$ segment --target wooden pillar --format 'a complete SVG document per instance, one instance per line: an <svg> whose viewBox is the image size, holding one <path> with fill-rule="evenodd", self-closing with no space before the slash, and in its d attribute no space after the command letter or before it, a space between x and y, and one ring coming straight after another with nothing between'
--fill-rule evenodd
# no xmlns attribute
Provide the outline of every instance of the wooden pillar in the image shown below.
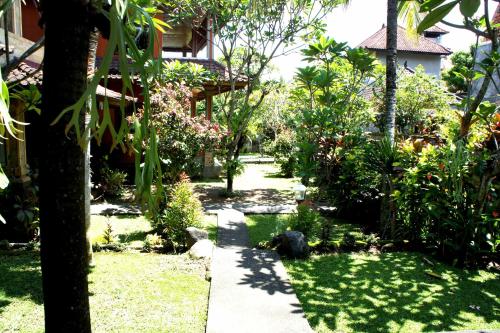
<svg viewBox="0 0 500 333"><path fill-rule="evenodd" d="M207 94L206 99L206 113L205 115L207 120L211 121L212 119L213 100L213 96Z"/></svg>
<svg viewBox="0 0 500 333"><path fill-rule="evenodd" d="M193 29L192 32L192 46L191 44L192 52L192 57L195 58L197 57L198 50L197 35L197 31Z"/></svg>
<svg viewBox="0 0 500 333"><path fill-rule="evenodd" d="M214 58L214 49L213 37L214 39L213 30L213 22L211 18L210 17L207 21L207 57L209 60L213 60Z"/></svg>
<svg viewBox="0 0 500 333"><path fill-rule="evenodd" d="M191 97L191 117L195 117L196 115L196 102L197 104L196 96L193 95L192 99Z"/></svg>

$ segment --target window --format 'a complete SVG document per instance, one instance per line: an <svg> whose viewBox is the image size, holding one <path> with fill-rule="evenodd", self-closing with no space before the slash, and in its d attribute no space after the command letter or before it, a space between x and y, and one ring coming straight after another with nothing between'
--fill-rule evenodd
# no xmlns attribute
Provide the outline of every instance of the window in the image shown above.
<svg viewBox="0 0 500 333"><path fill-rule="evenodd" d="M0 18L0 28L4 29L5 23L5 17L7 20L7 25L8 31L22 37L22 29L21 8L21 4L20 0L15 0L10 9L7 11L7 15ZM2 35L2 40L4 38Z"/></svg>

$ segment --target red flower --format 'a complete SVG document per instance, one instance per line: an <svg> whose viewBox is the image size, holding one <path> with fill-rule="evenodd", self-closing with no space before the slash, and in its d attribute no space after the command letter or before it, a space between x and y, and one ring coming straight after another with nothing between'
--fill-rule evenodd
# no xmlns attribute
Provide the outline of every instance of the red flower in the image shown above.
<svg viewBox="0 0 500 333"><path fill-rule="evenodd" d="M493 217L496 218L500 217L500 212L498 211L493 211L492 214Z"/></svg>
<svg viewBox="0 0 500 333"><path fill-rule="evenodd" d="M429 172L426 177L428 180L431 180L432 176L431 172L430 174Z"/></svg>

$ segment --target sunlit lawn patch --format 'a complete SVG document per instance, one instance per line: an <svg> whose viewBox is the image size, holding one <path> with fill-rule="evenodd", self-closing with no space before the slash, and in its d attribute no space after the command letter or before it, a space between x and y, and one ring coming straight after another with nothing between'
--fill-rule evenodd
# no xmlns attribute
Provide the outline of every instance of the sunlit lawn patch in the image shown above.
<svg viewBox="0 0 500 333"><path fill-rule="evenodd" d="M132 254L98 253L94 255L96 267L89 276L89 284L92 324L94 332L204 332L206 319L209 284L205 279L205 267L201 262L191 261L185 256L179 256L148 254ZM43 332L43 311L41 285L41 277L38 254L34 253L26 253L19 255L0 255L0 332Z"/></svg>
<svg viewBox="0 0 500 333"><path fill-rule="evenodd" d="M287 214L264 214L260 215L246 215L246 223L249 233L252 246L256 246L259 242L270 241L273 235L275 235L287 226L289 215ZM342 220L334 220L332 225L331 234L331 242L339 242L342 240L344 233L349 232L358 240L362 240L363 236L359 225L350 223Z"/></svg>
<svg viewBox="0 0 500 333"><path fill-rule="evenodd" d="M429 268L422 260L423 255L412 253L390 253L379 255L372 255L364 253L354 253L320 256L315 256L307 261L285 261L285 265L290 275L295 290L312 327L318 332L427 332L474 329L500 329L500 274L484 271L463 271L438 263L432 270L440 275L442 279L433 278L424 273Z"/></svg>

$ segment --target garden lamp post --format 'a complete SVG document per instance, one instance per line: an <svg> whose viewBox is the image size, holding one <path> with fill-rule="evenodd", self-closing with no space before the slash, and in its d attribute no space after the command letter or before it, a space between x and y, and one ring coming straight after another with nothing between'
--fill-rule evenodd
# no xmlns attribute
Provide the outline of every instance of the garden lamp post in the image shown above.
<svg viewBox="0 0 500 333"><path fill-rule="evenodd" d="M300 203L304 202L306 194L306 186L305 186L301 183L297 184L294 189L295 197L297 204L302 204Z"/></svg>

